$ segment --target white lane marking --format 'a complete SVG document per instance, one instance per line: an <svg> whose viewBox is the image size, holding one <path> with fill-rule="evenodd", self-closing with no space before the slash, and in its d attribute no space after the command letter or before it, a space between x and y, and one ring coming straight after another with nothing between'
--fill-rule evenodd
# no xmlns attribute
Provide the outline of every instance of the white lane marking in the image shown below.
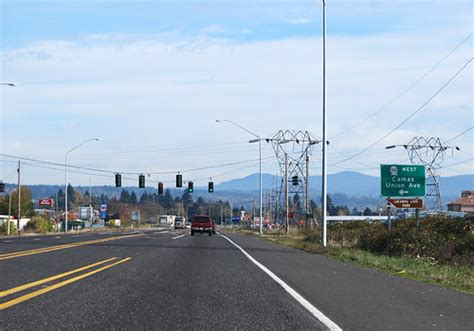
<svg viewBox="0 0 474 331"><path fill-rule="evenodd" d="M172 239L177 239L181 238L185 236L185 234L177 236L176 237L172 237Z"/></svg>
<svg viewBox="0 0 474 331"><path fill-rule="evenodd" d="M155 234L161 234L168 233L171 231L158 231L160 232L155 232Z"/></svg>
<svg viewBox="0 0 474 331"><path fill-rule="evenodd" d="M40 238L37 238L33 239L33 241L38 241L42 239Z"/></svg>
<svg viewBox="0 0 474 331"><path fill-rule="evenodd" d="M5 240L2 242L7 243L9 243L13 241L11 240Z"/></svg>
<svg viewBox="0 0 474 331"><path fill-rule="evenodd" d="M255 259L242 248L227 237L221 233L221 236L227 240L236 247L252 262L256 265L281 286L297 301L322 323L331 330L343 330L331 320L304 298L297 292L267 268Z"/></svg>
<svg viewBox="0 0 474 331"><path fill-rule="evenodd" d="M56 236L55 239L60 239L61 237L60 236Z"/></svg>

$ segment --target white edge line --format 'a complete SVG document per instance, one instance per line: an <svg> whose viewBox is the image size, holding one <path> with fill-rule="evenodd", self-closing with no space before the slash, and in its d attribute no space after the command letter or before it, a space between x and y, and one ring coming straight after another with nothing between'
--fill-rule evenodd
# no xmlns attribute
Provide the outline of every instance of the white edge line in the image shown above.
<svg viewBox="0 0 474 331"><path fill-rule="evenodd" d="M177 236L176 237L172 237L172 239L177 239L181 238L185 236L185 234Z"/></svg>
<svg viewBox="0 0 474 331"><path fill-rule="evenodd" d="M327 327L331 330L343 330L331 320L304 298L297 292L282 280L266 267L259 262L255 259L242 248L227 237L221 233L221 236L227 240L241 251L245 256L262 270L276 282L281 286L297 301L313 315L317 319Z"/></svg>

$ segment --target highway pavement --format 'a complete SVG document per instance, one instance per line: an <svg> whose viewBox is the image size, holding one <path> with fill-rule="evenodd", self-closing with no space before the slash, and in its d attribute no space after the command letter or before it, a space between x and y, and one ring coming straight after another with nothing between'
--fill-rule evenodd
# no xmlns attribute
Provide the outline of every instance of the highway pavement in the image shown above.
<svg viewBox="0 0 474 331"><path fill-rule="evenodd" d="M0 330L47 330L68 329L147 330L151 329L168 330L323 330L327 329L368 330L474 330L474 296L395 277L269 243L257 237L226 233L210 237L206 235L190 236L189 230L162 230L121 233L94 233L12 238L0 237Z"/></svg>

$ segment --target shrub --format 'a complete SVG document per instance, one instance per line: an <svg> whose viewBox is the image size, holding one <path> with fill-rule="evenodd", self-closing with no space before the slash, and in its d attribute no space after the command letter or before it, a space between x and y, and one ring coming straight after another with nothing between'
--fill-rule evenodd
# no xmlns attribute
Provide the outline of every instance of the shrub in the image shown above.
<svg viewBox="0 0 474 331"><path fill-rule="evenodd" d="M434 216L422 220L418 229L414 219L401 220L393 224L392 230L388 231L387 225L377 222L372 223L360 222L350 222L328 225L328 241L332 245L346 247L352 247L383 255L398 257L404 256L427 259L435 262L474 266L474 223L473 219L454 219L441 216ZM320 231L306 229L301 232L305 242L314 243L320 242Z"/></svg>
<svg viewBox="0 0 474 331"><path fill-rule="evenodd" d="M45 217L41 216L34 216L31 221L28 222L26 226L26 231L30 231L42 233L50 232L54 230L53 223L51 220Z"/></svg>
<svg viewBox="0 0 474 331"><path fill-rule="evenodd" d="M17 230L16 223L16 221L14 221L10 220L10 234L16 234ZM0 226L0 233L3 234L7 234L8 226L8 222L6 221L1 225Z"/></svg>

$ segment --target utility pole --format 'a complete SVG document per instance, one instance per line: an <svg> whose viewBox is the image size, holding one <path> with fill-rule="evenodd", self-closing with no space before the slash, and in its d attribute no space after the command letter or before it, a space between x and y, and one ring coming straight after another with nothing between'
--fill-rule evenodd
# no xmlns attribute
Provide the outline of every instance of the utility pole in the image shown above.
<svg viewBox="0 0 474 331"><path fill-rule="evenodd" d="M305 214L306 223L306 227L308 224L309 206L309 158L307 150L306 152L306 186L305 205L305 209L306 215ZM311 223L311 229L313 228L312 224L312 220Z"/></svg>
<svg viewBox="0 0 474 331"><path fill-rule="evenodd" d="M18 199L18 205L17 224L17 234L19 234L20 230L21 209L21 183L20 179L21 171L21 164L19 160L18 162L18 170L17 168L18 176L18 183L17 187L18 195L17 193Z"/></svg>
<svg viewBox="0 0 474 331"><path fill-rule="evenodd" d="M221 212L220 214L221 220L220 222L222 227L223 223L223 206L221 203Z"/></svg>
<svg viewBox="0 0 474 331"><path fill-rule="evenodd" d="M279 200L280 192L277 192L275 198L275 220L278 221L279 215ZM275 180L275 188L277 187L278 183L278 173L276 173Z"/></svg>
<svg viewBox="0 0 474 331"><path fill-rule="evenodd" d="M252 229L255 224L255 212L256 208L255 199L253 201L253 216L252 218L253 220Z"/></svg>
<svg viewBox="0 0 474 331"><path fill-rule="evenodd" d="M13 191L10 191L9 198L9 204L8 215L7 232L7 236L11 235L10 234L10 229L11 213L11 209L12 195Z"/></svg>
<svg viewBox="0 0 474 331"><path fill-rule="evenodd" d="M56 200L55 201L56 219L56 224L58 233L60 231L59 226L59 208L58 197L58 193L56 193L55 196Z"/></svg>
<svg viewBox="0 0 474 331"><path fill-rule="evenodd" d="M286 233L287 235L289 232L289 215L288 208L289 210L288 193L288 157L286 153L285 154L285 207Z"/></svg>

